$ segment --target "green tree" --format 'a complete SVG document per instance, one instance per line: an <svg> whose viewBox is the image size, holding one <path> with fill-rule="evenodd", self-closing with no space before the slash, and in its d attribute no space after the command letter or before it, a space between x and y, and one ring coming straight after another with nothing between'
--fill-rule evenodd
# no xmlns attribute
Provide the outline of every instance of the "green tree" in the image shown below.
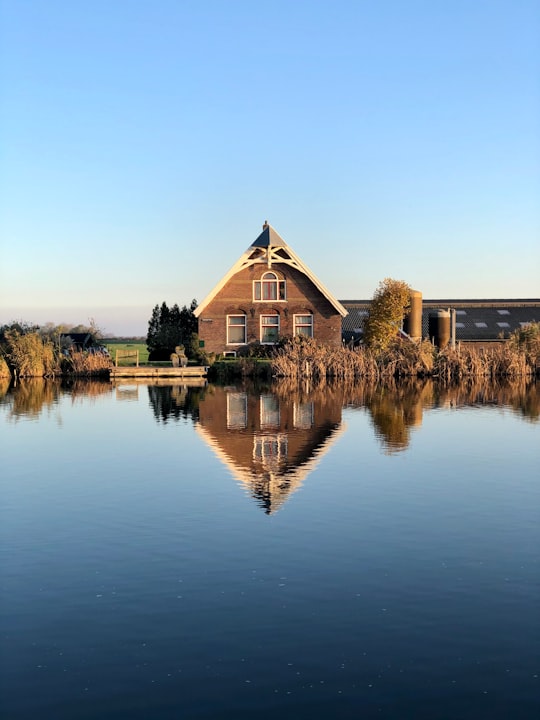
<svg viewBox="0 0 540 720"><path fill-rule="evenodd" d="M197 329L197 320L194 313L198 303L193 299L189 308L185 305L180 309L177 303L170 309L164 301L161 306L157 305L153 309L152 314L148 324L147 345L150 354L149 358L153 360L168 359L177 345L184 345L189 358L193 345L193 335Z"/></svg>
<svg viewBox="0 0 540 720"><path fill-rule="evenodd" d="M387 278L380 282L371 302L368 315L364 323L364 343L376 352L381 352L387 349L400 328L405 314L410 305L410 297L411 289L409 285L403 281Z"/></svg>

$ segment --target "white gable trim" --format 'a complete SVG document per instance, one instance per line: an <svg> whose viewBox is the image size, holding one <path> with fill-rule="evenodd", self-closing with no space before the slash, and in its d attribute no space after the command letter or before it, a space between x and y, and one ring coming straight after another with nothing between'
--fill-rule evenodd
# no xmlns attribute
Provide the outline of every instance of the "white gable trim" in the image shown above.
<svg viewBox="0 0 540 720"><path fill-rule="evenodd" d="M275 264L289 265L308 277L322 294L343 318L349 313L344 307L329 291L290 248L286 243L282 245L263 248L251 245L227 273L198 306L193 313L197 318L233 276L245 268L255 264L264 265L270 268ZM280 255L280 251L288 254L286 258Z"/></svg>

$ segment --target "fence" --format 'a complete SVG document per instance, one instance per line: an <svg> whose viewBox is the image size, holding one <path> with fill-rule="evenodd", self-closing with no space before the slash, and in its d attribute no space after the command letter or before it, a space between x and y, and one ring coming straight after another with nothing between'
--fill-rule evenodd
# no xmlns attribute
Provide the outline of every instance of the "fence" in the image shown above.
<svg viewBox="0 0 540 720"><path fill-rule="evenodd" d="M135 363L136 367L139 367L139 350L137 349L129 350L131 349L116 349L115 360L115 366L118 367L119 365L119 359L123 365Z"/></svg>

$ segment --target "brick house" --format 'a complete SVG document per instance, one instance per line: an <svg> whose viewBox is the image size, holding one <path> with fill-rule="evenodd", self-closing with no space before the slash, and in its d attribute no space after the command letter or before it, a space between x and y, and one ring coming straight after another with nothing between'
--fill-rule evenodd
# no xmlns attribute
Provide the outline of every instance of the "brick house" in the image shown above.
<svg viewBox="0 0 540 720"><path fill-rule="evenodd" d="M265 222L262 232L222 279L195 310L201 347L207 352L233 354L252 343L272 345L285 336L306 335L326 344L340 346L342 341L342 319L348 312L306 266L272 227Z"/></svg>

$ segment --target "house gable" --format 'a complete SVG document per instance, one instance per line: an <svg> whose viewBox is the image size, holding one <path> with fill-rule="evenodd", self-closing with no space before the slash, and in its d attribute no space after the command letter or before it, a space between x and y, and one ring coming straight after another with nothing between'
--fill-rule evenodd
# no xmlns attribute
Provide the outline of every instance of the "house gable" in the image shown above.
<svg viewBox="0 0 540 720"><path fill-rule="evenodd" d="M348 311L342 305L324 286L320 281L299 258L271 226L265 223L263 230L254 242L243 254L222 279L212 290L194 311L195 316L199 317L208 305L233 276L243 269L255 264L260 265L266 265L269 269L277 263L291 266L308 277L318 290L322 293L341 316L345 317Z"/></svg>
<svg viewBox="0 0 540 720"><path fill-rule="evenodd" d="M199 320L199 337L206 351L220 353L226 351L234 351L250 343L274 344L280 337L304 334L334 345L341 344L341 320L347 311L304 264L272 227L265 223L263 231L197 308L195 314Z"/></svg>

